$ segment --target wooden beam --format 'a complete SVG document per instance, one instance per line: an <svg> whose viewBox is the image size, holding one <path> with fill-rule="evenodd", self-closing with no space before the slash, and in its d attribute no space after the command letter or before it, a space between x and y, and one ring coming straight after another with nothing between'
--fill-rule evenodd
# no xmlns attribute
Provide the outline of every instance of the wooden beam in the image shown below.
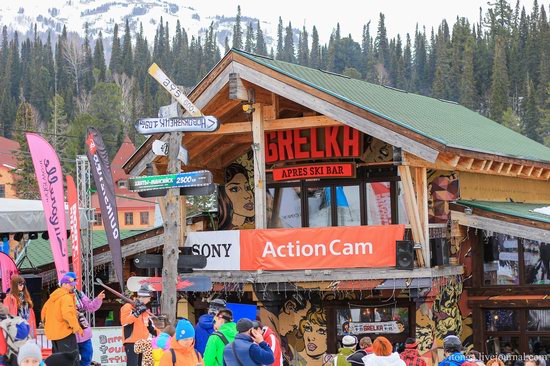
<svg viewBox="0 0 550 366"><path fill-rule="evenodd" d="M500 174L502 171L505 164L504 162L500 162L498 168L496 169L495 170L497 174Z"/></svg>
<svg viewBox="0 0 550 366"><path fill-rule="evenodd" d="M540 178L543 172L544 168L538 168L536 172L535 174L534 172L534 176L537 178Z"/></svg>
<svg viewBox="0 0 550 366"><path fill-rule="evenodd" d="M228 151L224 154L221 160L221 167L223 168L227 166L233 162L238 158L247 152L251 149L251 144L247 145L239 145Z"/></svg>
<svg viewBox="0 0 550 366"><path fill-rule="evenodd" d="M474 161L469 168L469 169L476 170L484 170L485 164L486 166L486 160L482 160L474 159Z"/></svg>
<svg viewBox="0 0 550 366"><path fill-rule="evenodd" d="M429 221L428 202L427 179L427 168L415 168L415 184L416 194L418 205L420 222L424 237L423 247L424 263L430 263L429 231Z"/></svg>
<svg viewBox="0 0 550 366"><path fill-rule="evenodd" d="M318 127L339 126L344 124L340 122L325 116L311 116L305 117L280 119L270 120L271 121L264 120L264 131L271 131L297 129L304 129ZM209 133L194 133L194 136L206 136L227 135L247 133L252 133L252 127L251 122L242 121L244 122L223 123L217 131Z"/></svg>
<svg viewBox="0 0 550 366"><path fill-rule="evenodd" d="M474 162L474 158L466 157L461 157L458 164L459 167L469 170L472 166Z"/></svg>
<svg viewBox="0 0 550 366"><path fill-rule="evenodd" d="M507 163L509 164L507 168L506 169L506 173L504 174L508 175L511 174L511 171L514 166L514 164L512 163Z"/></svg>
<svg viewBox="0 0 550 366"><path fill-rule="evenodd" d="M458 155L453 155L441 154L438 156L438 160L440 160L449 165L452 167L456 167L460 159L460 156Z"/></svg>
<svg viewBox="0 0 550 366"><path fill-rule="evenodd" d="M204 138L202 142L201 143L194 146L189 151L189 156L191 161L195 161L195 158L203 153L209 153L210 148L211 148L219 143L224 137L223 135L215 135L217 136L213 136L210 138Z"/></svg>
<svg viewBox="0 0 550 366"><path fill-rule="evenodd" d="M550 179L550 169L548 169L545 174L544 177L545 181L546 180Z"/></svg>
<svg viewBox="0 0 550 366"><path fill-rule="evenodd" d="M248 100L248 94L246 89L241 79L237 73L229 73L229 99L233 100L246 101Z"/></svg>
<svg viewBox="0 0 550 366"><path fill-rule="evenodd" d="M285 83L252 68L236 62L232 65L242 78L260 86L274 93L285 96L285 97L310 109L346 124L362 132L423 158L428 161L433 162L436 160L438 154L437 150L424 144L400 134L394 132L383 125L353 113L343 108L331 103L318 98L305 91Z"/></svg>
<svg viewBox="0 0 550 366"><path fill-rule="evenodd" d="M253 114L252 128L253 136L253 150L254 154L253 158L254 162L254 187L255 209L255 229L263 229L267 228L266 203L266 183L265 160L265 133L264 129L263 108L263 104L254 104L255 110Z"/></svg>
<svg viewBox="0 0 550 366"><path fill-rule="evenodd" d="M489 171L490 171L492 166L494 162L493 160L488 160L483 169Z"/></svg>
<svg viewBox="0 0 550 366"><path fill-rule="evenodd" d="M409 166L402 165L398 167L401 178L403 188L405 205L411 228L414 242L422 244L424 243L424 237L423 230L420 223L420 218L418 205L415 196L411 174ZM418 267L424 267L425 264L424 259L424 255L422 249L416 249Z"/></svg>

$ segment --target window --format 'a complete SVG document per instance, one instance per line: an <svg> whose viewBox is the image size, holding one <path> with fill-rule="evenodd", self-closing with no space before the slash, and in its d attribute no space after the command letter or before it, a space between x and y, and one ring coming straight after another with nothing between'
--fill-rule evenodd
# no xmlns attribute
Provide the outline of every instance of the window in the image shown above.
<svg viewBox="0 0 550 366"><path fill-rule="evenodd" d="M125 225L133 225L133 214L132 212L129 212L125 213Z"/></svg>
<svg viewBox="0 0 550 366"><path fill-rule="evenodd" d="M119 188L127 188L127 181L125 180L119 180L117 183Z"/></svg>
<svg viewBox="0 0 550 366"><path fill-rule="evenodd" d="M97 226L101 226L102 224L102 218L101 213L95 213L95 221L94 225Z"/></svg>
<svg viewBox="0 0 550 366"><path fill-rule="evenodd" d="M268 227L271 228L302 228L301 201L301 187L282 187L280 188L270 188L267 192L267 210L266 208Z"/></svg>
<svg viewBox="0 0 550 366"><path fill-rule="evenodd" d="M140 212L140 224L143 225L148 225L149 223L149 212Z"/></svg>
<svg viewBox="0 0 550 366"><path fill-rule="evenodd" d="M6 192L5 186L4 184L0 184L0 198L5 198Z"/></svg>
<svg viewBox="0 0 550 366"><path fill-rule="evenodd" d="M503 234L495 233L484 238L482 243L483 253L483 258L484 286L505 285L527 285L550 284L550 243L545 243L533 240L519 238Z"/></svg>

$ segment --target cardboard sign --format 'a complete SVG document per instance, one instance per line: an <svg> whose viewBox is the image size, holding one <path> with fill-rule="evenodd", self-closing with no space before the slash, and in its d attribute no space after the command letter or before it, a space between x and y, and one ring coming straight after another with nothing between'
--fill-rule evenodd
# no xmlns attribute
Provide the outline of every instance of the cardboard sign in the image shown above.
<svg viewBox="0 0 550 366"><path fill-rule="evenodd" d="M93 361L99 362L102 365L126 365L126 355L124 351L122 335L122 327L118 326L114 327L96 327L92 328Z"/></svg>
<svg viewBox="0 0 550 366"><path fill-rule="evenodd" d="M273 181L279 181L305 179L330 178L346 178L355 177L355 165L350 163L336 163L334 164L322 164L310 165L296 166L281 168L277 168L273 169Z"/></svg>
<svg viewBox="0 0 550 366"><path fill-rule="evenodd" d="M277 229L229 231L189 232L185 245L192 248L193 253L203 255L208 258L205 270L292 270L315 269L393 267L395 263L396 240L403 240L405 225L387 225L382 226L333 227L323 228Z"/></svg>
<svg viewBox="0 0 550 366"><path fill-rule="evenodd" d="M205 170L198 171L190 172L166 175L133 177L128 179L129 190L136 192L155 190L173 188L209 186L213 180L212 172Z"/></svg>

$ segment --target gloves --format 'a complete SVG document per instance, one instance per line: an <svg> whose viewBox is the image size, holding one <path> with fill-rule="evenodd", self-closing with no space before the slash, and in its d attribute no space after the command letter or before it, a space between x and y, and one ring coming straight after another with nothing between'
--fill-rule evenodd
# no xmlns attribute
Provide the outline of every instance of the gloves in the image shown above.
<svg viewBox="0 0 550 366"><path fill-rule="evenodd" d="M147 311L147 309L146 305L142 304L136 304L136 307L132 310L132 314L136 317L138 317L143 313Z"/></svg>

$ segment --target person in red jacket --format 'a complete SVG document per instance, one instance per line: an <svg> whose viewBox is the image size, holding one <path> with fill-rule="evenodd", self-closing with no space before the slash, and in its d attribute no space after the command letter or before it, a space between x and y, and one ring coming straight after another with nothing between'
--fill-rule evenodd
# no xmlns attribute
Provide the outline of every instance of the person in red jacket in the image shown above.
<svg viewBox="0 0 550 366"><path fill-rule="evenodd" d="M400 358L404 361L407 366L426 366L426 362L421 358L419 353L417 349L418 343L415 338L407 338L405 345L405 350L400 354Z"/></svg>
<svg viewBox="0 0 550 366"><path fill-rule="evenodd" d="M273 352L275 358L274 363L270 365L265 366L282 366L283 364L282 350L280 340L273 330L266 326L262 326L262 324L258 322L253 322L256 327L261 328L264 341L267 343Z"/></svg>
<svg viewBox="0 0 550 366"><path fill-rule="evenodd" d="M4 300L4 305L8 307L10 315L15 316L19 316L28 322L30 327L30 333L34 339L36 336L36 320L31 297L26 285L25 279L15 274L10 281L10 291Z"/></svg>
<svg viewBox="0 0 550 366"><path fill-rule="evenodd" d="M137 340L149 338L149 335L157 336L156 331L146 305L151 301L151 294L148 289L141 287L137 293L136 307L128 303L122 306L120 313L120 319L123 330L123 342L124 348L127 358L127 365L132 366L137 366L141 365L141 358L142 354L137 354L134 350L134 345Z"/></svg>

